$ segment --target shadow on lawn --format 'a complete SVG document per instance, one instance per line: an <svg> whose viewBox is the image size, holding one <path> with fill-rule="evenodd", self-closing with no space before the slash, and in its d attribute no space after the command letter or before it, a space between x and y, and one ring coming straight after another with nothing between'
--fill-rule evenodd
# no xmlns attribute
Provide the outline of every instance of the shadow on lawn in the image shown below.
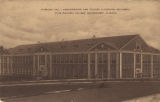
<svg viewBox="0 0 160 102"><path fill-rule="evenodd" d="M104 82L94 82L96 83L84 84L73 84L69 83L61 85L46 85L28 86L23 86L5 87L0 87L0 96L4 98L15 98L12 96L19 97L25 97L39 95L44 94L48 94L45 92L49 92L59 90L66 90L70 89L72 93L73 92L79 91L76 89L83 88L83 90L78 90L84 92L85 90L85 92L81 94L80 98L86 97L86 99L87 101L87 97L86 96L88 95L88 100L90 97L90 101L95 102L121 102L126 100L130 100L136 98L143 97L160 93L160 82ZM85 102L85 100L83 100L79 99L84 102Z"/></svg>
<svg viewBox="0 0 160 102"><path fill-rule="evenodd" d="M100 89L98 90L102 90L97 92L99 93L97 97L99 97L98 99L102 98L102 101L105 100L104 102L124 102L122 101L130 100L143 97L159 94L160 94L160 82L126 82L122 83L103 83L99 84L98 88Z"/></svg>

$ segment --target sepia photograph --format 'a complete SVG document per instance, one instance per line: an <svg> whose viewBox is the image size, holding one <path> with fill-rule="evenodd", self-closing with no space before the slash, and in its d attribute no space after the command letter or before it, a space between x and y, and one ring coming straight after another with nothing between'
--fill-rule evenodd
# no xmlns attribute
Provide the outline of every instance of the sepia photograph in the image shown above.
<svg viewBox="0 0 160 102"><path fill-rule="evenodd" d="M0 0L0 102L160 102L160 10L160 0Z"/></svg>

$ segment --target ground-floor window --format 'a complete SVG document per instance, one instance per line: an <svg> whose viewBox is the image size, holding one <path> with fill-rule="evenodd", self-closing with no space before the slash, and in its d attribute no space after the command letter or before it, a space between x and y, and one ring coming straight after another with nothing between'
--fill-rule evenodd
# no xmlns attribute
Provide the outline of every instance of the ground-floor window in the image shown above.
<svg viewBox="0 0 160 102"><path fill-rule="evenodd" d="M156 78L160 78L160 56L156 55L154 55L153 58L153 77Z"/></svg>
<svg viewBox="0 0 160 102"><path fill-rule="evenodd" d="M134 58L133 54L129 53L123 53L122 56L122 78L133 78L134 76Z"/></svg>
<svg viewBox="0 0 160 102"><path fill-rule="evenodd" d="M142 75L143 78L150 78L151 76L151 55L143 55L143 62Z"/></svg>

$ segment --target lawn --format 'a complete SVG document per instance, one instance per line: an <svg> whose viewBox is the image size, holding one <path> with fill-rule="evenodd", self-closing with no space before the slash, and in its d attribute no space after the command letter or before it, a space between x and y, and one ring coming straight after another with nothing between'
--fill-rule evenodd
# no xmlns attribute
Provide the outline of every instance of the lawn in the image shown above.
<svg viewBox="0 0 160 102"><path fill-rule="evenodd" d="M160 93L160 82L107 82L103 83L99 83L81 84L71 84L51 85L25 86L5 87L1 87L0 90L0 96L6 98L7 102L119 102L136 98L148 96L153 95ZM51 93L57 90L71 90L67 92L57 93ZM13 98L11 96L20 96L17 98ZM83 88L82 90L78 90L79 88ZM11 98L8 98L10 95Z"/></svg>

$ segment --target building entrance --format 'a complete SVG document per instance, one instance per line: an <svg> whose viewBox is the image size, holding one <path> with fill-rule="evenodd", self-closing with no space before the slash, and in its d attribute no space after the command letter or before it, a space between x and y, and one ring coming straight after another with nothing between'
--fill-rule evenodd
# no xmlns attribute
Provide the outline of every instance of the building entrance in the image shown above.
<svg viewBox="0 0 160 102"><path fill-rule="evenodd" d="M142 63L141 59L142 61L141 57L142 59L141 54L136 54L135 58L136 56L135 61L136 59L135 64L135 77L137 78L141 78L142 76L142 70L141 65L142 67Z"/></svg>

